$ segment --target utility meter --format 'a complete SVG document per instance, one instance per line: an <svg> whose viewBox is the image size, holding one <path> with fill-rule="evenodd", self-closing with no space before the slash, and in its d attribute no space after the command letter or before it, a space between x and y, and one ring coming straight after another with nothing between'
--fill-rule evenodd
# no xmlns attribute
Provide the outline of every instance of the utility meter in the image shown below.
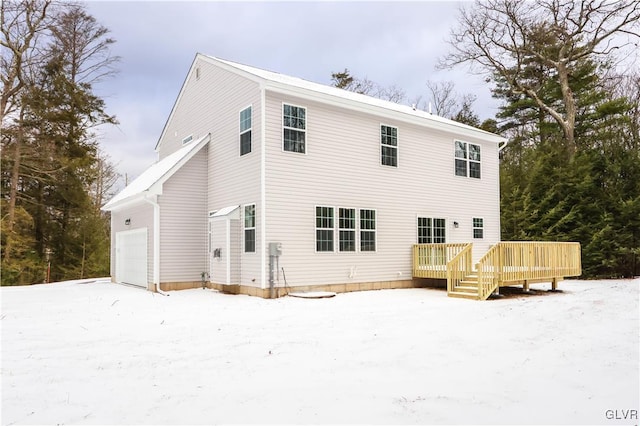
<svg viewBox="0 0 640 426"><path fill-rule="evenodd" d="M282 243L276 242L273 242L269 243L269 255L272 256L281 256L282 254Z"/></svg>

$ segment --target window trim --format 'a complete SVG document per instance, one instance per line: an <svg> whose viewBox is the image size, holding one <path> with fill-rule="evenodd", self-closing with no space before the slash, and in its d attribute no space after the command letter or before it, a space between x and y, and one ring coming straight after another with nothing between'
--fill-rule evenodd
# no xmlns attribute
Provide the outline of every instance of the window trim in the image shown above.
<svg viewBox="0 0 640 426"><path fill-rule="evenodd" d="M239 135L239 156L242 157L249 154L253 152L253 131L252 133L253 125L253 112L252 103L239 111L239 119L238 123ZM242 113L248 109L251 109L249 118L250 120L250 125L248 129L242 130ZM243 154L242 151L242 135L250 131L249 151Z"/></svg>
<svg viewBox="0 0 640 426"><path fill-rule="evenodd" d="M378 227L378 216L377 209L367 208L358 208L357 211L358 220L357 225L357 237L358 241L357 248L359 253L377 253L378 243L377 233ZM374 212L374 224L375 228L373 230L369 229L363 229L361 225L362 215L363 210L371 211ZM362 250L362 232L373 232L374 238L374 243L375 247L374 250Z"/></svg>
<svg viewBox="0 0 640 426"><path fill-rule="evenodd" d="M475 239L484 239L484 229L485 231L484 222L484 217L472 217L472 238ZM475 231L479 229L482 233L482 237L476 237ZM476 219L482 221L481 226L477 227L475 223Z"/></svg>
<svg viewBox="0 0 640 426"><path fill-rule="evenodd" d="M242 249L243 253L248 254L255 253L257 252L256 248L257 244L256 225L257 220L256 209L256 203L250 203L242 205L242 225L243 229L242 238ZM246 208L252 206L253 206L253 227L247 227L246 220ZM253 251L247 251L247 246L246 231L250 230L249 231L253 230Z"/></svg>
<svg viewBox="0 0 640 426"><path fill-rule="evenodd" d="M301 155L308 155L308 108L305 106L297 105L292 103L284 102L283 100L280 114L281 122L281 151L283 152ZM284 122L284 109L285 105L297 108L302 108L305 112L305 128L301 129L289 127L285 127ZM301 132L305 133L304 152L299 152L287 150L285 148L285 129L287 129Z"/></svg>
<svg viewBox="0 0 640 426"><path fill-rule="evenodd" d="M449 236L447 230L448 222L449 222L448 218L444 217L439 217L431 215L426 215L420 214L416 216L415 228L416 232L416 244L446 244ZM431 231L431 242L423 243L420 242L419 221L421 219L431 219L431 223L430 227ZM444 237L444 241L439 243L434 242L435 237L434 236L434 219L439 219L444 220L444 226L441 228L445 230Z"/></svg>
<svg viewBox="0 0 640 426"><path fill-rule="evenodd" d="M454 153L454 175L455 177L475 179L481 180L483 175L482 170L482 146L478 143L474 143L466 141L459 139L454 139L454 145L453 143ZM459 175L456 172L456 160L464 161L466 165L466 172L465 176ZM471 145L477 146L480 154L480 160L471 160L469 146ZM465 158L458 157L456 154L456 148L457 142L466 144L465 151ZM477 163L479 166L480 177L471 176L471 170L470 163Z"/></svg>
<svg viewBox="0 0 640 426"><path fill-rule="evenodd" d="M399 128L400 127L380 122L379 125L378 137L379 139L379 165L384 167L399 168L399 157L400 137L400 133ZM396 166L391 165L383 164L382 159L382 150L383 146L394 148L396 152ZM383 144L382 139L382 127L396 128L396 146L385 144Z"/></svg>
<svg viewBox="0 0 640 426"><path fill-rule="evenodd" d="M315 253L336 253L336 207L331 205L322 205L316 204L313 209L314 231L314 249ZM317 208L332 208L332 218L333 224L332 228L317 228ZM318 250L317 230L332 230L332 234L333 250Z"/></svg>

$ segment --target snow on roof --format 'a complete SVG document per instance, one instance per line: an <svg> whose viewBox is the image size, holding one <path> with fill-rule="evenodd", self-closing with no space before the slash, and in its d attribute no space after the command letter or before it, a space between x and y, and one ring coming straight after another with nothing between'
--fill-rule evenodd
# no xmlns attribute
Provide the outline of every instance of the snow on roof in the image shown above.
<svg viewBox="0 0 640 426"><path fill-rule="evenodd" d="M125 201L133 199L150 190L154 185L162 180L171 176L179 167L177 167L181 161L186 158L192 153L194 154L208 142L209 135L205 135L197 140L191 142L187 144L182 148L154 164L146 170L101 208L104 210L110 210L117 205Z"/></svg>
<svg viewBox="0 0 640 426"><path fill-rule="evenodd" d="M290 76L245 65L207 55L201 55L204 57L224 64L268 81L311 91L326 95L344 99L349 101L394 111L432 121L433 122L456 127L462 129L479 133L492 138L497 142L505 141L505 139L495 134L452 120L404 105L330 86L325 85Z"/></svg>

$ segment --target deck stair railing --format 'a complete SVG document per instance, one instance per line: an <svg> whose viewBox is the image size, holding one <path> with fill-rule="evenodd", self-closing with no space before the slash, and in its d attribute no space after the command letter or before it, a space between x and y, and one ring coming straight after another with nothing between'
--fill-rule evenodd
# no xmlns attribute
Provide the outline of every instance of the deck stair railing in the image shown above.
<svg viewBox="0 0 640 426"><path fill-rule="evenodd" d="M464 283L473 273L472 258L472 244L468 243L453 259L447 263L447 285L448 295L457 292Z"/></svg>

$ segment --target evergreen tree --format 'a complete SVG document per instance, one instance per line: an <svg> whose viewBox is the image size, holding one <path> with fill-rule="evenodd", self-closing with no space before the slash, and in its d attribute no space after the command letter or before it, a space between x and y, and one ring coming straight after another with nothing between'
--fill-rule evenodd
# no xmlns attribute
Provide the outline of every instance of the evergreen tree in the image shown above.
<svg viewBox="0 0 640 426"><path fill-rule="evenodd" d="M112 185L113 169L100 154L93 130L96 126L115 123L115 118L106 113L105 102L94 94L92 85L110 74L115 59L107 53L113 41L105 35L109 32L100 25L77 4L57 4L33 16L47 15L46 22L54 22L46 27L39 26L38 43L21 53L31 58L38 54L38 61L10 60L2 64L21 64L27 68L19 70L23 84L7 98L7 104L16 107L3 117L2 208L12 206L13 215L2 216L2 285L26 284L44 281L47 262L51 260L51 279L58 280L109 274L109 218L99 210L99 206ZM3 31L8 25L29 17L12 4L6 10L19 11L12 14L2 14L3 33L12 36L21 32ZM50 3L30 0L21 5L36 11ZM7 45L20 45L20 40L7 38ZM24 23L22 27L31 28L31 23ZM20 51L12 49L15 55Z"/></svg>

